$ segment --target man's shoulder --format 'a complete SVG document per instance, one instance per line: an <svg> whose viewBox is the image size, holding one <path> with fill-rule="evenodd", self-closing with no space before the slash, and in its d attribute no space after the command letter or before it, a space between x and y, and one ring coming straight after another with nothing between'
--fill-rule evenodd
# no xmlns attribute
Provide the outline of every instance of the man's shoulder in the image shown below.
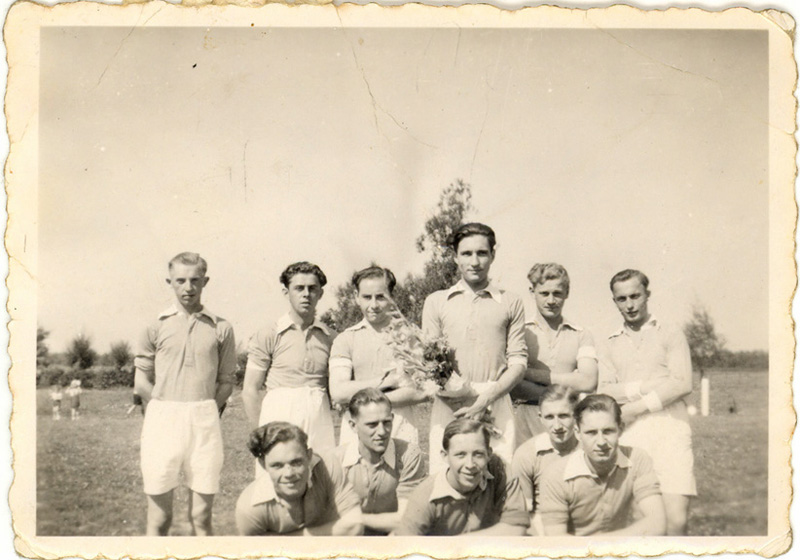
<svg viewBox="0 0 800 560"><path fill-rule="evenodd" d="M401 439L393 438L396 456L399 457L404 464L410 461L418 459L422 453L421 449L417 444Z"/></svg>

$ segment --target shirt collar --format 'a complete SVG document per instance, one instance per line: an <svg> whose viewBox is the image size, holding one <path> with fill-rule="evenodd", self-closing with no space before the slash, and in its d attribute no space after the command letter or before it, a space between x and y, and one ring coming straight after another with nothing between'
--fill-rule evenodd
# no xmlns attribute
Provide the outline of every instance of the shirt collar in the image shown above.
<svg viewBox="0 0 800 560"><path fill-rule="evenodd" d="M435 476L430 496L428 501L433 501L441 498L450 497L457 500L463 500L467 498L452 486L447 479L447 472L450 470L446 467ZM495 478L488 470L485 470L478 485L481 491L485 490L489 479Z"/></svg>
<svg viewBox="0 0 800 560"><path fill-rule="evenodd" d="M641 328L641 330L656 329L660 329L661 325L660 321L656 317L651 315ZM630 329L625 322L622 327L610 335L609 338L612 338L623 335L630 331Z"/></svg>
<svg viewBox="0 0 800 560"><path fill-rule="evenodd" d="M179 314L181 312L176 305L172 305L163 311L159 314L159 319L163 319L171 316ZM218 321L218 317L204 307L199 311L194 314L197 315L203 315L207 317L216 325Z"/></svg>
<svg viewBox="0 0 800 560"><path fill-rule="evenodd" d="M291 328L299 327L291 318L288 313L279 318L276 323L277 334L280 334ZM318 319L316 317L309 329L316 328L322 331L325 335L330 336L330 331L327 326Z"/></svg>
<svg viewBox="0 0 800 560"><path fill-rule="evenodd" d="M448 300L452 295L459 293L472 293L473 291L462 278L454 285L447 290L447 296ZM487 293L498 303L503 303L502 291L490 282L485 289L480 290L475 294Z"/></svg>
<svg viewBox="0 0 800 560"><path fill-rule="evenodd" d="M565 481L583 476L594 478L598 478L597 473L593 472L589 466L585 453L580 447L568 456L563 478ZM615 467L624 468L628 468L632 465L630 459L622 452L622 448L618 446L617 451Z"/></svg>
<svg viewBox="0 0 800 560"><path fill-rule="evenodd" d="M529 305L525 312L525 325L535 325L543 329L547 323L544 317L543 317L534 303ZM570 321L562 316L562 321L557 330L561 330L562 328L569 329L579 332L583 330L583 328ZM531 308L532 306L532 310L528 310Z"/></svg>
<svg viewBox="0 0 800 560"><path fill-rule="evenodd" d="M354 442L346 445L344 451L342 459L342 464L344 468L349 468L355 466L362 459L358 447L358 442ZM386 465L393 469L396 469L397 458L396 457L396 450L394 438L390 438L386 450L382 456L382 462L386 463Z"/></svg>
<svg viewBox="0 0 800 560"><path fill-rule="evenodd" d="M268 473L262 471L259 464L259 471L254 482L254 490L251 499L251 505L255 506L261 504L280 500L276 493L272 480ZM315 468L322 459L317 455L313 453L309 467L309 479L306 488L312 488L314 479L313 473Z"/></svg>
<svg viewBox="0 0 800 560"><path fill-rule="evenodd" d="M367 328L368 324L366 319L362 319L361 321L354 325L344 330L346 331L356 331Z"/></svg>
<svg viewBox="0 0 800 560"><path fill-rule="evenodd" d="M535 436L535 449L536 453L550 451L554 451L555 449L547 431Z"/></svg>

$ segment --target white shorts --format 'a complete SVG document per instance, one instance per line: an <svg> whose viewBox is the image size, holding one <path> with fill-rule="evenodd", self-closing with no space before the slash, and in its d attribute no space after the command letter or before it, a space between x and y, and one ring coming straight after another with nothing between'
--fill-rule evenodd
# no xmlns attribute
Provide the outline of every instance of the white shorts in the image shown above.
<svg viewBox="0 0 800 560"><path fill-rule="evenodd" d="M692 496L697 494L695 477L693 470L694 462L691 438L691 429L688 422L672 416L665 410L653 413L647 413L637 419L625 429L620 439L620 444L643 449L652 458L654 469L659 479L662 493Z"/></svg>
<svg viewBox="0 0 800 560"><path fill-rule="evenodd" d="M322 388L299 387L297 388L280 388L268 390L262 402L259 420L259 427L273 421L283 421L291 423L299 427L307 434L309 447L318 452L328 448L335 447L335 437L329 398L326 392Z"/></svg>
<svg viewBox="0 0 800 560"><path fill-rule="evenodd" d="M409 415L413 413L414 408L413 405L404 407L395 408L392 431L392 438L401 439L407 442L419 445L419 436L417 428L409 421ZM350 416L347 410L342 416L341 428L340 432L339 441L339 446L357 442L357 436L354 430L350 427L349 422Z"/></svg>
<svg viewBox="0 0 800 560"><path fill-rule="evenodd" d="M219 487L219 480L223 462L223 446L218 409L215 400L186 402L151 400L147 407L141 435L141 466L145 494L158 495L170 491L179 485L181 472L185 477L186 485L194 492L205 494L217 494Z"/></svg>

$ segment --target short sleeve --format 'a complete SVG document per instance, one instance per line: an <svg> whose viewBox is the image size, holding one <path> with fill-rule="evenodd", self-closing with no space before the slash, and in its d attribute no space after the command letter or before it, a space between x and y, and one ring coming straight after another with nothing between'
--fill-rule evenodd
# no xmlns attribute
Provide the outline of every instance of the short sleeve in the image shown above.
<svg viewBox="0 0 800 560"><path fill-rule="evenodd" d="M353 363L352 364L353 344L353 333L350 331L344 331L337 336L333 341L330 354L329 363L329 370L340 367L345 367L352 371Z"/></svg>
<svg viewBox="0 0 800 560"><path fill-rule="evenodd" d="M579 332L579 344L577 356L577 360L584 358L589 358L597 360L597 353L592 335L588 330L584 329Z"/></svg>
<svg viewBox="0 0 800 560"><path fill-rule="evenodd" d="M426 535L430 532L434 519L434 513L433 506L429 500L431 489L432 480L430 477L421 484L415 488L409 497L407 505L402 517L398 528L393 534L404 536Z"/></svg>
<svg viewBox="0 0 800 560"><path fill-rule="evenodd" d="M251 482L240 495L236 503L235 518L238 534L244 536L266 535L269 531L266 516L266 506L262 504L254 506L251 502L252 493L255 482Z"/></svg>
<svg viewBox="0 0 800 560"><path fill-rule="evenodd" d="M518 479L520 490L522 491L528 511L532 512L534 509L534 466L536 450L534 446L525 443L517 449L514 454L511 466L511 477Z"/></svg>
<svg viewBox="0 0 800 560"><path fill-rule="evenodd" d="M434 337L442 336L442 329L440 313L440 304L439 300L440 292L434 292L427 297L423 305L422 320L422 329L425 334Z"/></svg>
<svg viewBox="0 0 800 560"><path fill-rule="evenodd" d="M325 458L324 464L328 471L332 485L334 496L335 509L338 517L350 510L360 505L360 499L351 483L347 478L341 464L332 453L328 453Z"/></svg>
<svg viewBox="0 0 800 560"><path fill-rule="evenodd" d="M405 451L402 455L402 464L397 487L397 500L404 500L408 498L421 481L425 479L425 475L421 453L419 447L411 443L406 443Z"/></svg>
<svg viewBox="0 0 800 560"><path fill-rule="evenodd" d="M506 353L507 362L508 366L519 365L527 368L528 358L527 346L525 338L525 321L524 304L520 298L507 292L503 295L510 299L509 312L509 324L507 332Z"/></svg>
<svg viewBox="0 0 800 560"><path fill-rule="evenodd" d="M218 324L219 352L219 364L218 369L217 382L221 384L226 383L234 383L233 375L237 367L236 360L236 346L234 332L232 327L227 321L222 321Z"/></svg>
<svg viewBox="0 0 800 560"><path fill-rule="evenodd" d="M661 495L659 480L654 470L652 460L648 454L642 449L631 449L631 459L634 464L634 470L633 493L634 499L637 503L646 498L655 495Z"/></svg>
<svg viewBox="0 0 800 560"><path fill-rule="evenodd" d="M259 331L252 336L248 344L248 367L254 367L261 371L267 372L271 364L277 336L276 332L271 328L266 328Z"/></svg>
<svg viewBox="0 0 800 560"><path fill-rule="evenodd" d="M143 331L138 341L134 354L134 367L147 374L149 378L153 378L155 367L154 367L157 342L158 324L150 326Z"/></svg>
<svg viewBox="0 0 800 560"><path fill-rule="evenodd" d="M541 514L544 527L555 526L567 527L569 520L569 502L565 490L564 482L561 478L562 474L562 470L557 468L551 468L545 470L541 478L541 482L539 494L539 513Z"/></svg>
<svg viewBox="0 0 800 560"><path fill-rule="evenodd" d="M528 527L530 523L530 517L525 505L525 498L520 487L519 481L516 477L508 476L507 467L502 462L496 472L495 482L498 486L496 496L497 500L496 507L500 510L499 521L508 525L512 525Z"/></svg>

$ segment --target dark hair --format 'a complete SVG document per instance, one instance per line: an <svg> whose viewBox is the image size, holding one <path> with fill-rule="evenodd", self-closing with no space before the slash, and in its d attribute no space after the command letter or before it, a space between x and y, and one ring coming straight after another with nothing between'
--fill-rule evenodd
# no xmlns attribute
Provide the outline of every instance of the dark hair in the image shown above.
<svg viewBox="0 0 800 560"><path fill-rule="evenodd" d="M555 263L536 263L530 270L527 276L533 288L549 280L562 280L566 294L568 295L570 286L570 281L569 276L566 270L562 265Z"/></svg>
<svg viewBox="0 0 800 560"><path fill-rule="evenodd" d="M488 238L490 250L494 251L496 242L495 233L489 226L481 223L467 223L458 227L452 235L450 245L453 250L457 253L459 244L464 238L476 235L482 235Z"/></svg>
<svg viewBox="0 0 800 560"><path fill-rule="evenodd" d="M287 288L288 288L293 277L298 274L312 274L316 276L321 287L325 286L327 282L327 278L319 266L306 261L301 261L290 265L280 274L280 282Z"/></svg>
<svg viewBox="0 0 800 560"><path fill-rule="evenodd" d="M175 256L169 261L168 268L170 272L175 264L181 264L193 266L194 265L199 265L201 273L205 276L207 269L207 262L198 253L190 252L182 252Z"/></svg>
<svg viewBox="0 0 800 560"><path fill-rule="evenodd" d="M610 413L613 415L618 426L622 428L621 409L618 403L611 396L604 394L593 394L586 397L578 403L574 410L574 415L577 425L580 426L584 413L588 411L602 411Z"/></svg>
<svg viewBox="0 0 800 560"><path fill-rule="evenodd" d="M484 439L487 449L490 449L490 434L488 429L484 423L479 421L468 418L458 418L447 425L443 433L442 446L445 451L449 450L449 445L451 438L457 435L475 433L481 433Z"/></svg>
<svg viewBox="0 0 800 560"><path fill-rule="evenodd" d="M569 404L570 408L574 410L579 400L579 393L572 388L557 384L549 385L539 399L540 406L546 402L566 400Z"/></svg>
<svg viewBox="0 0 800 560"><path fill-rule="evenodd" d="M304 449L308 450L308 438L306 434L302 429L295 425L287 422L275 421L259 427L251 432L247 445L252 455L259 459L263 459L275 445L282 442L297 441Z"/></svg>
<svg viewBox="0 0 800 560"><path fill-rule="evenodd" d="M374 265L355 272L351 281L357 291L359 290L361 281L368 278L381 278L385 280L389 294L391 295L396 285L396 279L391 270Z"/></svg>
<svg viewBox="0 0 800 560"><path fill-rule="evenodd" d="M391 402L385 394L380 390L376 388L367 388L357 391L350 400L348 406L348 410L352 418L358 417L361 408L371 403L380 403L388 405L391 410L392 406Z"/></svg>
<svg viewBox="0 0 800 560"><path fill-rule="evenodd" d="M615 274L610 281L610 288L613 292L614 285L620 282L624 282L633 278L638 278L645 290L647 290L649 285L649 280L647 276L639 270L633 269L625 269Z"/></svg>

